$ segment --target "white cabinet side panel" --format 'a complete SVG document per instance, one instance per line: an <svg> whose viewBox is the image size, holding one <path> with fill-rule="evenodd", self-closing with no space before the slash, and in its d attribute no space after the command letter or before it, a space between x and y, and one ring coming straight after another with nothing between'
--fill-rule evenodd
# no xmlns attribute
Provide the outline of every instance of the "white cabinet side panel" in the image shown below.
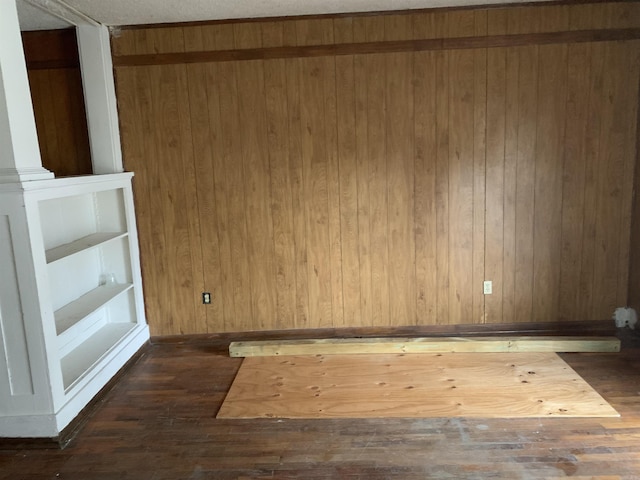
<svg viewBox="0 0 640 480"><path fill-rule="evenodd" d="M6 366L9 396L31 395L34 393L31 367L29 357L20 295L10 223L8 215L0 215L0 330L2 337L2 352Z"/></svg>

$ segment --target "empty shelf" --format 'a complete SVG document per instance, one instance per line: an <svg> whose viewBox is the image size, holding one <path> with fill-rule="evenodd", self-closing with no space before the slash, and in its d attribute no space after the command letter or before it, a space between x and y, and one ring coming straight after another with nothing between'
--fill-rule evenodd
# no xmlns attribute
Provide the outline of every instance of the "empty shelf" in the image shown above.
<svg viewBox="0 0 640 480"><path fill-rule="evenodd" d="M112 240L126 236L127 232L99 232L81 238L72 242L65 244L46 250L45 254L47 263L51 263L79 252L95 247Z"/></svg>
<svg viewBox="0 0 640 480"><path fill-rule="evenodd" d="M132 330L136 327L136 323L108 323L64 357L62 358L61 363L64 389L67 390L79 379L85 375L111 349Z"/></svg>
<svg viewBox="0 0 640 480"><path fill-rule="evenodd" d="M100 286L90 291L77 299L54 312L54 315L57 335L61 334L110 301L119 295L133 287L133 284L118 284L110 286Z"/></svg>

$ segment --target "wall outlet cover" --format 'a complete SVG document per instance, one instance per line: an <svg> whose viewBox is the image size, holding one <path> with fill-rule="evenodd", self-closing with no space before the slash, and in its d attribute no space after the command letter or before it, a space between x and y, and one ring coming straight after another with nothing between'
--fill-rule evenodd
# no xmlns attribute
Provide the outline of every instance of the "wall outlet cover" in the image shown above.
<svg viewBox="0 0 640 480"><path fill-rule="evenodd" d="M636 311L632 308L619 307L615 311L613 317L617 328L623 328L628 326L631 329L635 329L635 326L638 320Z"/></svg>

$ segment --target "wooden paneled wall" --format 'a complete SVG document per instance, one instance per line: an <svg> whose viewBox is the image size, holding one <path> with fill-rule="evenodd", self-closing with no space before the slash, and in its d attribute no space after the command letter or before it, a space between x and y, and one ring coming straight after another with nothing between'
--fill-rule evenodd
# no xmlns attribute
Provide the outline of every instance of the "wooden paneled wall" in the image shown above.
<svg viewBox="0 0 640 480"><path fill-rule="evenodd" d="M147 313L154 335L299 328L599 320L609 318L615 307L627 304L631 217L640 62L640 3L517 7L208 24L125 30L113 39L125 166L134 173ZM493 281L493 295L483 295L483 280ZM202 305L201 292L212 292L212 305Z"/></svg>
<svg viewBox="0 0 640 480"><path fill-rule="evenodd" d="M23 32L22 36L41 155L43 166L54 173L57 177L92 173L92 168L82 83L75 29Z"/></svg>

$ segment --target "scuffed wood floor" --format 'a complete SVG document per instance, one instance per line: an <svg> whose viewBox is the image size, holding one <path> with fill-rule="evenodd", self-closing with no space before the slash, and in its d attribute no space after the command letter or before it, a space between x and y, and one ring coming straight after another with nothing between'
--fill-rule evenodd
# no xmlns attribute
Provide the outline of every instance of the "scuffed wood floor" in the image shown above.
<svg viewBox="0 0 640 480"><path fill-rule="evenodd" d="M217 420L215 416L242 360L227 357L226 346L154 345L108 395L76 438L63 450L0 450L0 479L137 479L163 480L188 479L428 479L546 479L561 478L640 479L640 342L637 338L623 345L622 353L565 354L561 356L622 414L621 418L591 419L544 418L526 419L413 419Z"/></svg>

